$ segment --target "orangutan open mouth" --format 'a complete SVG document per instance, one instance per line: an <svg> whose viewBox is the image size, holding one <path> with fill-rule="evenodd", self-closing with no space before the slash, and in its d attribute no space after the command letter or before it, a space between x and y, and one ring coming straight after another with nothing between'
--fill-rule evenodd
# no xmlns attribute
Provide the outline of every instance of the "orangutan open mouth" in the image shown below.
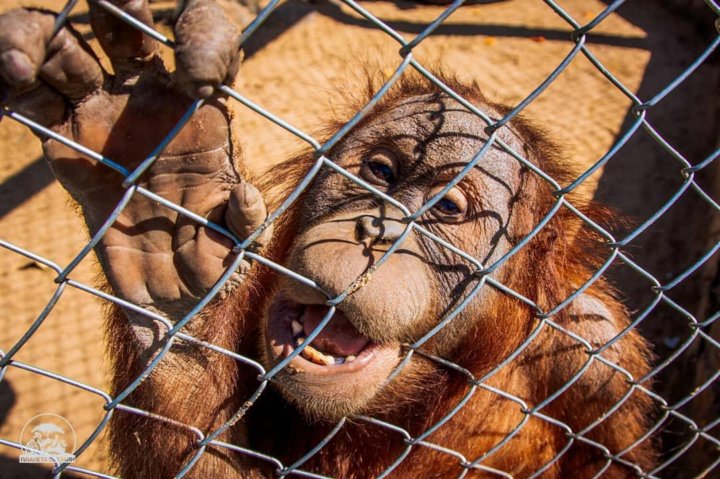
<svg viewBox="0 0 720 479"><path fill-rule="evenodd" d="M336 374L356 372L362 369L374 360L377 353L391 346L376 343L361 334L342 311L337 309L330 320L310 344L305 344L307 338L318 326L326 316L329 308L324 305L299 303L287 298L277 298L270 307L267 329L269 345L276 360L281 360L289 355L296 349L304 345L303 351L288 364L289 372L305 372L313 374Z"/></svg>

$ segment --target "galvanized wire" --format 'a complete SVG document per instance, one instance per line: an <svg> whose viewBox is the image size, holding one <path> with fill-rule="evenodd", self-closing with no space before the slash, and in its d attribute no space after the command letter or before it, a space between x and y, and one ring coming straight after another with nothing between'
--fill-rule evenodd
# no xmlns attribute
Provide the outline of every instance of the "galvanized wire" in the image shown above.
<svg viewBox="0 0 720 479"><path fill-rule="evenodd" d="M204 103L194 101L180 120L148 156L133 171L107 157L54 132L5 106L0 115L22 124L121 174L125 193L93 237L65 267L0 238L2 248L45 265L56 273L56 290L41 313L9 351L0 351L0 382L11 367L67 384L103 398L105 414L92 435L73 452L77 458L104 430L116 410L183 428L196 438L196 448L176 476L188 474L210 445L273 464L277 476L326 477L323 471L307 471L301 468L351 422L364 422L402 436L406 448L378 477L387 477L405 461L412 461L412 452L423 447L454 458L462 471L457 477L465 477L472 469L497 477L514 477L485 463L521 432L531 417L563 430L569 442L529 477L539 477L561 459L577 441L600 451L607 460L598 477L616 462L634 469L638 477L654 478L702 439L720 448L720 441L711 432L720 422L710 417L703 428L679 409L717 382L719 370L673 405L646 386L651 379L674 363L698 338L717 355L720 344L703 330L720 316L719 312L702 321L668 296L669 292L708 262L720 248L720 241L708 249L700 258L670 280L664 283L631 259L624 249L692 190L716 212L720 207L699 185L694 176L720 157L719 149L694 166L655 129L646 114L694 73L720 45L718 34L695 60L655 95L643 101L597 58L586 40L589 33L624 4L623 0L612 2L584 26L553 0L544 0L549 9L569 25L574 46L544 80L500 119L495 119L442 82L415 58L412 52L465 2L457 0L410 41L353 0L338 0L400 44L397 67L384 84L354 116L323 143L227 85L219 89L227 97L307 143L315 153L315 162L295 189L253 234L241 240L228 230L138 184L139 178L153 165L173 138ZM291 464L243 446L222 441L217 438L244 417L263 394L269 382L317 337L355 286L355 282L337 296L326 292L313 280L272 261L251 249L255 240L298 200L322 169L342 175L384 203L394 206L404 215L404 230L372 268L381 268L411 232L421 235L474 267L478 282L463 299L416 342L404 345L406 354L386 381L392 381L416 355L465 376L470 388L446 414L416 437L398 425L368 416L342 417L322 440ZM397 81L411 68L485 122L488 141L446 186L412 213L408 207L332 161L331 150L378 104ZM141 195L231 240L235 255L231 265L202 299L174 325L161 315L72 278L75 268L91 252L136 195ZM542 93L579 56L584 56L615 88L631 101L634 120L600 159L565 187L499 138L499 132ZM162 348L128 387L114 395L14 358L33 336L69 287L121 306L162 325ZM259 361L193 337L184 331L246 259L258 262L311 288L327 299L328 312L302 345L268 371ZM417 221L481 161L492 148L500 148L552 188L556 199L552 207L538 223L506 253L490 265L429 231ZM123 403L161 362L178 339L211 350L257 371L257 385L249 398L231 418L213 431L204 432L190 425ZM573 205L569 195L599 169L612 161L628 140L644 132L677 162L681 184L660 209L620 240ZM610 254L594 273L568 297L547 311L491 275L521 250L563 209L567 209L605 240ZM485 287L515 298L534 310L538 323L516 350L479 379L458 364L423 350L423 345L448 326ZM611 265L620 261L648 281L654 297L646 307L635 314L629 326L599 347L553 320L556 315L600 279ZM562 385L537 404L530 405L520 398L489 383L494 376L529 348L542 332L551 330L582 347L588 355L583 365ZM466 457L461 453L427 439L461 410L480 389L516 404L523 416L506 436L478 457ZM604 354L662 304L686 318L690 335L669 356L660 359L644 377L637 378ZM631 387L601 416L579 431L546 413L545 407L577 383L591 366L600 364L620 374ZM616 453L586 436L634 394L645 394L662 412L648 432L624 450ZM626 453L663 428L671 419L685 423L691 437L649 472L625 458ZM176 45L171 39L131 17L107 0L92 0L96 5L171 49ZM281 1L271 0L242 33L241 46L268 21ZM102 478L114 477L103 471L92 471L55 460L53 474L58 478L65 470ZM57 18L55 33L66 24L77 0L70 0ZM709 20L720 14L720 7L712 0L706 0ZM720 456L696 477L717 472ZM2 437L0 444L19 449L27 446Z"/></svg>

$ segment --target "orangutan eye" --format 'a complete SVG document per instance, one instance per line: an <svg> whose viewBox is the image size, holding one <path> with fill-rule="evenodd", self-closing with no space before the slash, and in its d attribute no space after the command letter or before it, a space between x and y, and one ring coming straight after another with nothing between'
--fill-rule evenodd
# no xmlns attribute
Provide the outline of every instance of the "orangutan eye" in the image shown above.
<svg viewBox="0 0 720 479"><path fill-rule="evenodd" d="M380 162L372 161L368 165L372 173L379 179L387 183L391 183L395 181L395 176L393 171L391 167L386 164Z"/></svg>
<svg viewBox="0 0 720 479"><path fill-rule="evenodd" d="M390 153L386 151L379 151L371 154L364 160L361 172L362 176L371 183L379 185L384 185L389 186L395 183L397 179L397 163L395 157Z"/></svg>
<svg viewBox="0 0 720 479"><path fill-rule="evenodd" d="M441 219L451 221L461 218L466 214L468 207L468 201L463 191L456 187L449 190L433 207L433 212ZM430 199L442 190L442 185L432 189L429 193L427 198Z"/></svg>
<svg viewBox="0 0 720 479"><path fill-rule="evenodd" d="M440 209L443 213L451 215L456 215L461 213L461 210L459 206L449 199L444 198L436 203L435 207Z"/></svg>

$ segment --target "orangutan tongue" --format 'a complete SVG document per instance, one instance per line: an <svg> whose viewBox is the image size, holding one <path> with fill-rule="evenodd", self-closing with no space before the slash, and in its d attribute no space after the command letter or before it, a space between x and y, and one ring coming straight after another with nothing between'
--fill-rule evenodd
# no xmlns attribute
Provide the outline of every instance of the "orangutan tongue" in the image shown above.
<svg viewBox="0 0 720 479"><path fill-rule="evenodd" d="M337 357L345 357L349 355L358 355L369 342L365 337L364 339L348 320L344 314L336 310L334 315L320 333L311 343L314 347L322 352L330 354ZM308 305L305 310L301 318L304 328L305 335L308 335L318 326L327 313L329 307L318 305Z"/></svg>

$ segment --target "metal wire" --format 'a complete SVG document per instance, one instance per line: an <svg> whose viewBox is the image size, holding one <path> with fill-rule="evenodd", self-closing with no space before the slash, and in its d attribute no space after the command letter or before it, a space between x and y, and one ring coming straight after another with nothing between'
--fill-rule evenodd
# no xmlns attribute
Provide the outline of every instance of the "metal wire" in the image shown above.
<svg viewBox="0 0 720 479"><path fill-rule="evenodd" d="M456 0L411 41L353 0L338 0L400 45L397 67L385 83L359 111L324 144L227 85L218 89L229 98L297 137L312 148L316 160L303 179L258 229L247 238L236 238L230 231L144 187L139 180L162 155L163 151L205 102L194 101L179 121L137 167L130 170L119 162L63 136L4 106L0 115L28 127L36 133L55 140L121 175L125 193L97 232L66 267L0 238L0 247L43 264L57 273L55 291L46 306L18 341L6 351L0 351L0 382L10 368L24 370L99 396L104 401L104 416L94 431L73 453L78 458L101 433L116 410L180 428L196 438L195 448L175 477L187 475L211 446L272 464L277 477L294 476L323 478L327 472L301 469L351 423L364 423L402 437L405 446L399 456L376 477L387 477L421 448L454 458L463 478L471 471L482 471L486 476L512 478L513 474L489 465L489 461L533 420L562 430L568 440L556 454L527 477L538 477L558 463L576 442L600 451L607 461L595 477L600 477L615 463L631 467L639 477L655 478L702 439L720 449L720 441L711 432L720 422L720 418L708 418L703 428L679 409L717 382L719 370L672 404L649 388L649 381L674 363L697 340L717 357L720 345L706 330L720 316L720 312L699 319L667 294L701 268L720 248L718 241L685 270L664 282L632 260L626 248L691 191L717 212L720 206L697 182L694 176L720 157L719 149L694 166L653 127L648 114L702 65L720 45L719 34L690 65L647 101L637 97L593 52L586 36L626 3L621 0L610 3L584 26L553 0L544 0L550 11L569 25L574 45L558 65L533 91L497 121L436 77L414 56L414 50L436 31L465 1ZM404 231L375 264L373 271L382 267L410 234L416 234L472 265L477 283L416 342L404 345L406 354L385 382L393 381L415 356L466 377L468 389L446 414L415 436L401 426L370 416L342 417L320 441L287 466L279 459L219 438L242 418L265 392L267 384L316 338L363 277L338 294L327 293L317 282L253 251L252 244L293 205L321 171L339 174L404 215ZM397 81L411 68L485 122L488 139L479 151L447 185L413 212L408 206L332 161L332 149L373 110ZM71 278L76 267L97 245L131 202L140 195L228 238L233 243L234 260L204 297L174 324L161 314ZM634 120L600 159L565 186L502 140L498 133L553 83L575 59L584 57L631 103ZM114 395L14 358L44 323L60 298L70 287L115 304L162 325L160 350L128 387ZM269 370L257 360L192 336L184 329L218 294L245 260L260 263L312 289L326 299L327 313L301 346ZM424 227L420 219L472 170L482 162L493 148L502 150L554 190L555 202L541 220L505 254L489 265ZM257 382L250 397L228 420L212 431L205 432L174 419L128 405L124 402L167 356L178 340L210 350L257 371ZM682 183L654 214L619 241L575 206L569 195L599 169L608 164L631 138L645 134L676 160ZM497 279L495 273L524 248L564 208L606 241L609 256L582 285L548 311ZM517 348L479 379L461 366L422 348L453 321L480 294L488 290L509 296L529 307L538 322ZM653 297L625 329L600 345L554 321L557 316L619 261L646 279ZM536 341L539 335L551 331L586 351L586 361L560 386L535 405L497 386L493 380ZM522 416L511 430L478 457L466 457L461 452L433 442L431 435L458 414L475 395L483 393L511 402ZM660 306L670 308L687 320L688 336L668 357L661 358L644 377L635 377L613 360L612 347ZM605 367L627 380L628 390L609 409L580 431L553 417L548 406L581 379L590 368ZM662 412L647 433L623 450L614 452L587 436L634 395L646 395ZM689 437L649 472L628 460L626 454L667 425L670 420L683 424ZM134 18L107 0L92 0L96 6L154 38L165 48L175 48L175 42ZM263 8L242 34L241 46L268 22L281 2L272 0ZM101 478L115 477L104 471L93 471L55 460L52 474L59 478L65 470ZM70 0L57 18L53 35L67 24L77 0ZM719 473L720 453L718 458L693 477ZM714 1L706 0L709 22L720 14L720 8ZM10 439L0 438L1 445L19 449L28 448Z"/></svg>

